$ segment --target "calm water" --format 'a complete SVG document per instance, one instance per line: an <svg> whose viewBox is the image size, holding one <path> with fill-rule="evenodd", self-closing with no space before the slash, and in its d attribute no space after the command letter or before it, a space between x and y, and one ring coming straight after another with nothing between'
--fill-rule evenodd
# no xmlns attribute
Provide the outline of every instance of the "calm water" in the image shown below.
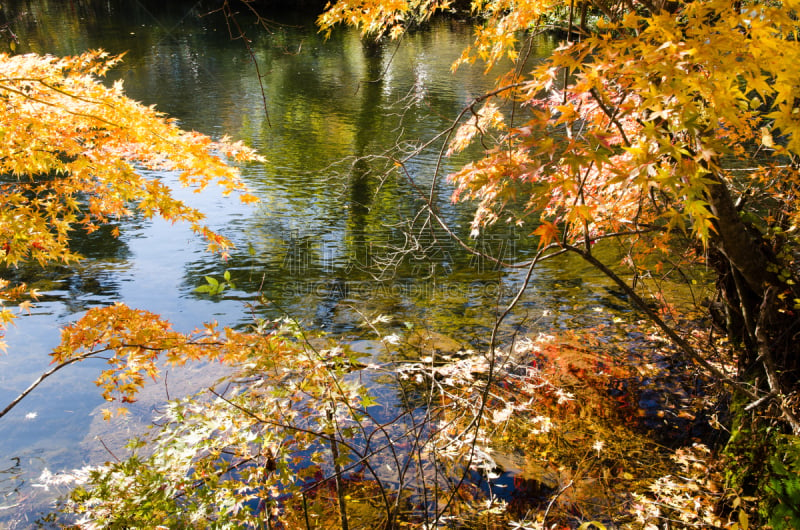
<svg viewBox="0 0 800 530"><path fill-rule="evenodd" d="M253 208L220 196L216 189L199 196L182 189L176 194L207 212L211 225L238 245L226 263L203 251L203 245L185 227L135 219L120 225L122 236L115 240L102 231L75 243L88 259L76 268L14 270L13 277L31 283L45 294L41 303L6 333L10 351L0 357L0 402L7 403L48 367L48 351L57 344L59 327L80 317L87 308L117 301L159 313L187 332L205 320L245 327L255 315L247 305L262 293L271 303L254 311L257 317L278 317L285 311L310 326L355 339L362 339L357 310L370 315L382 313L394 316L398 331L407 322L426 326L478 347L486 344L499 299L521 281L521 272L497 270L493 264L471 257L439 232L421 232L417 249L398 265L382 272L381 267L421 224L408 224L422 203L406 180L385 172L393 165L382 155L397 156L436 135L464 105L491 85L478 69L448 70L471 36L468 24L444 20L406 37L400 45L364 46L354 32L340 31L327 41L315 32L311 15L259 30L246 23L262 77L262 87L242 41L231 41L222 17L168 2L149 7L133 2L117 8L110 2L4 2L20 41L19 52L70 54L93 48L127 54L124 62L110 77L123 79L128 95L180 119L183 126L214 136L228 134L255 147L269 162L243 168L244 177L263 202ZM134 412L134 418L110 428L98 420L99 394L92 383L100 364L72 366L40 387L0 423L0 527L26 507L55 494L33 486L43 469L57 471L108 458L96 436L111 444L139 428L166 393L160 385ZM579 262L564 260L541 268L515 318L516 322L550 312L538 325L581 326L605 317L591 308L613 308L622 302ZM529 232L500 229L471 244L510 261L521 261L531 254L522 237ZM435 200L444 218L464 236L468 230L470 208L451 205L449 184L440 179ZM170 396L201 386L217 374L201 369L168 374ZM440 143L409 163L410 174L423 188L430 184ZM237 288L215 298L194 293L206 274L220 278L229 269ZM539 41L534 54L548 55L554 43ZM448 161L440 172L446 175L458 161Z"/></svg>

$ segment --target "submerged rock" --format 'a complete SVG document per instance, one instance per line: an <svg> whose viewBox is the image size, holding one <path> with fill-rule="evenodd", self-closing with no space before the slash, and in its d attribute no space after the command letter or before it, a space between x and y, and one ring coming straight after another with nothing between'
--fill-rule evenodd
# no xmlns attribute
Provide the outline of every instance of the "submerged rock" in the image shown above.
<svg viewBox="0 0 800 530"><path fill-rule="evenodd" d="M452 355L464 350L466 346L452 338L440 333L426 329L415 329L408 334L406 341L408 346L418 350L420 354L425 355L441 354Z"/></svg>

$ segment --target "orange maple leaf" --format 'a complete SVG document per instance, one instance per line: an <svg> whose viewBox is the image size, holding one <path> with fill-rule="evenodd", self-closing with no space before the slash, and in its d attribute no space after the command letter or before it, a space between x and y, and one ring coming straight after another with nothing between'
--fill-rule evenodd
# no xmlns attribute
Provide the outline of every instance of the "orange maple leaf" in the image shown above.
<svg viewBox="0 0 800 530"><path fill-rule="evenodd" d="M559 233L558 228L552 222L546 221L542 221L542 222L537 229L533 231L531 235L539 236L539 248L549 245L552 241L558 237Z"/></svg>

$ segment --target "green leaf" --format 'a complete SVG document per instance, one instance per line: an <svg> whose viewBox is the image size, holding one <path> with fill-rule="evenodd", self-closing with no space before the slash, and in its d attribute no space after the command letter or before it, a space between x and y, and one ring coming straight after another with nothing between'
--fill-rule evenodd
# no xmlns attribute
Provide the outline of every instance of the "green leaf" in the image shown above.
<svg viewBox="0 0 800 530"><path fill-rule="evenodd" d="M366 409L378 403L377 401L373 396L369 395L364 395L361 399L361 404L364 409Z"/></svg>

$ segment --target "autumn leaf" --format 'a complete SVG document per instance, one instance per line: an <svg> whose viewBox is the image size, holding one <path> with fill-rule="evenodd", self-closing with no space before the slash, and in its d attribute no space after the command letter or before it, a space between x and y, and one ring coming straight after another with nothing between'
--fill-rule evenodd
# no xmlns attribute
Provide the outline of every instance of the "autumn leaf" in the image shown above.
<svg viewBox="0 0 800 530"><path fill-rule="evenodd" d="M0 55L0 94L6 107L0 118L4 141L0 145L0 173L16 176L18 184L0 189L0 249L0 263L12 265L33 259L43 264L53 261L75 261L79 257L69 250L69 232L80 222L89 233L110 221L129 216L137 209L147 217L157 215L172 222L186 221L196 233L208 240L211 251L225 250L230 243L202 225L203 213L172 197L172 190L157 179L139 171L141 167L153 171L176 171L182 184L202 189L213 181L222 186L224 193L241 192L243 201L248 203L256 200L241 180L238 170L226 161L259 161L262 157L242 144L223 137L217 141L196 132L186 132L153 108L139 104L124 95L120 80L109 88L97 80L122 59L101 51L92 51L77 56L60 58L30 54L19 56ZM78 199L83 196L88 197L88 208ZM55 179L41 178L49 174L60 176Z"/></svg>
<svg viewBox="0 0 800 530"><path fill-rule="evenodd" d="M539 236L539 248L544 247L548 245L559 236L558 228L552 223L548 221L543 221L531 235Z"/></svg>

